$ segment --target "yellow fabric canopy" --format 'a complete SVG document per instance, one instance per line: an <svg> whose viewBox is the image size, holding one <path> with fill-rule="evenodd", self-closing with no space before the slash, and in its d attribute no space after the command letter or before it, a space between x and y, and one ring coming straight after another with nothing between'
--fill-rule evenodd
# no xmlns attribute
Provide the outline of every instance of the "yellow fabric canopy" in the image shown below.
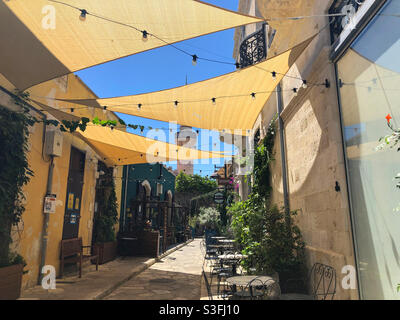
<svg viewBox="0 0 400 320"><path fill-rule="evenodd" d="M287 71L311 41L313 37L293 48L273 58L260 63L222 76L176 88L150 93L112 98L94 99L59 99L66 102L80 104L94 107L99 104L112 111L162 121L174 121L179 124L198 128L221 131L225 130L235 134L246 134L247 130L252 129L255 122L265 103ZM271 71L276 71L276 78L272 76ZM251 93L255 93L254 98ZM140 111L138 107L140 103Z"/></svg>
<svg viewBox="0 0 400 320"><path fill-rule="evenodd" d="M89 125L84 132L78 130L75 134L84 140L99 154L103 157L105 162L109 165L123 165L143 163L149 163L175 161L177 160L186 161L200 159L223 158L229 156L222 154L188 148L147 138L116 129L112 129L108 127Z"/></svg>
<svg viewBox="0 0 400 320"><path fill-rule="evenodd" d="M23 90L39 83L58 77L62 75L130 55L203 35L243 25L262 21L261 19L241 14L195 0L61 0L57 1L43 0L0 1L0 72L19 89ZM80 21L81 8L88 12L85 21ZM146 42L141 39L144 29L149 35Z"/></svg>
<svg viewBox="0 0 400 320"><path fill-rule="evenodd" d="M332 1L328 0L301 0L291 1L271 0L267 1L263 0L256 0L257 9L268 22L271 27L276 30L274 37L268 52L269 56L274 56L288 49L293 47L324 28L329 36L329 29L327 25L330 18L322 16L327 12ZM299 19L291 19L289 18L304 17Z"/></svg>

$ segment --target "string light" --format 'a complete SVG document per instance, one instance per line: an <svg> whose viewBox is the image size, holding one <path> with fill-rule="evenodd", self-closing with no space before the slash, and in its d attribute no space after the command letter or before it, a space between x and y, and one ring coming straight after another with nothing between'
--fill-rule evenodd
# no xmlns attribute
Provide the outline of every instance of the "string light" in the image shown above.
<svg viewBox="0 0 400 320"><path fill-rule="evenodd" d="M212 104L215 105L216 105L216 98L213 97L211 100L212 100Z"/></svg>
<svg viewBox="0 0 400 320"><path fill-rule="evenodd" d="M142 33L142 40L143 42L147 42L148 38L148 32L145 30L143 30Z"/></svg>
<svg viewBox="0 0 400 320"><path fill-rule="evenodd" d="M141 109L142 104L139 103L137 107L138 110L142 110Z"/></svg>
<svg viewBox="0 0 400 320"><path fill-rule="evenodd" d="M307 81L305 80L303 80L302 86L303 88L307 88Z"/></svg>
<svg viewBox="0 0 400 320"><path fill-rule="evenodd" d="M81 14L80 14L79 18L81 21L85 21L86 19L86 15L89 13L84 9L80 9Z"/></svg>
<svg viewBox="0 0 400 320"><path fill-rule="evenodd" d="M178 101L174 101L174 106L177 107L179 103Z"/></svg>
<svg viewBox="0 0 400 320"><path fill-rule="evenodd" d="M275 81L276 77L276 73L277 72L273 71L271 73L272 75L272 77Z"/></svg>
<svg viewBox="0 0 400 320"><path fill-rule="evenodd" d="M251 93L251 96L254 101L256 98L256 93L252 92L254 93Z"/></svg>
<svg viewBox="0 0 400 320"><path fill-rule="evenodd" d="M198 57L197 56L195 53L193 56L192 54L192 65L195 66L196 66Z"/></svg>
<svg viewBox="0 0 400 320"><path fill-rule="evenodd" d="M103 113L105 114L107 111L107 106L103 106Z"/></svg>
<svg viewBox="0 0 400 320"><path fill-rule="evenodd" d="M297 88L293 88L292 91L294 92L294 96L297 96L298 93L298 89Z"/></svg>

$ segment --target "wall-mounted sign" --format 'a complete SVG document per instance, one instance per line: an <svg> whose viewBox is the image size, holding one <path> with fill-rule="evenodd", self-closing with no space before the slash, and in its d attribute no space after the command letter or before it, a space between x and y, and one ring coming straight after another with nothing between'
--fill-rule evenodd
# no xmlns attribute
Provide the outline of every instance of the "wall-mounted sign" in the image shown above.
<svg viewBox="0 0 400 320"><path fill-rule="evenodd" d="M217 193L215 193L214 198L214 202L218 204L222 204L224 201L224 194L219 192Z"/></svg>
<svg viewBox="0 0 400 320"><path fill-rule="evenodd" d="M77 220L77 214L75 213L71 213L70 216L70 224L76 224Z"/></svg>
<svg viewBox="0 0 400 320"><path fill-rule="evenodd" d="M68 210L73 210L74 200L74 195L73 193L69 193L68 196L68 202L67 206Z"/></svg>
<svg viewBox="0 0 400 320"><path fill-rule="evenodd" d="M44 203L44 213L55 213L56 209L56 195L54 194L49 194L45 196Z"/></svg>

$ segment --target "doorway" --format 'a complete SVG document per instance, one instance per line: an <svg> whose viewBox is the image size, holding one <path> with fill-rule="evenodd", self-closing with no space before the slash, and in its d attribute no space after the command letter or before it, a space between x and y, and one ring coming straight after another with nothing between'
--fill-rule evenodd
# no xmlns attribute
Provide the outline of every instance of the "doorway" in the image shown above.
<svg viewBox="0 0 400 320"><path fill-rule="evenodd" d="M82 192L84 181L85 153L84 153L73 147L71 147L71 152L69 170L67 188L67 193L65 210L63 232L62 239L65 240L66 239L77 238L79 233L79 224L81 216L80 214L81 208Z"/></svg>

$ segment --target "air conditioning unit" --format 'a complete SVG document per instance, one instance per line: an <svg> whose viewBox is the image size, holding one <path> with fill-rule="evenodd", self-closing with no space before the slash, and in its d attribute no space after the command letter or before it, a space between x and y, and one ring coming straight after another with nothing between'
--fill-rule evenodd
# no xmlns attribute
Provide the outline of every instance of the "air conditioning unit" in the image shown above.
<svg viewBox="0 0 400 320"><path fill-rule="evenodd" d="M54 156L59 157L62 155L63 135L61 131L57 130L50 130L46 132L45 145L45 153L50 156Z"/></svg>

